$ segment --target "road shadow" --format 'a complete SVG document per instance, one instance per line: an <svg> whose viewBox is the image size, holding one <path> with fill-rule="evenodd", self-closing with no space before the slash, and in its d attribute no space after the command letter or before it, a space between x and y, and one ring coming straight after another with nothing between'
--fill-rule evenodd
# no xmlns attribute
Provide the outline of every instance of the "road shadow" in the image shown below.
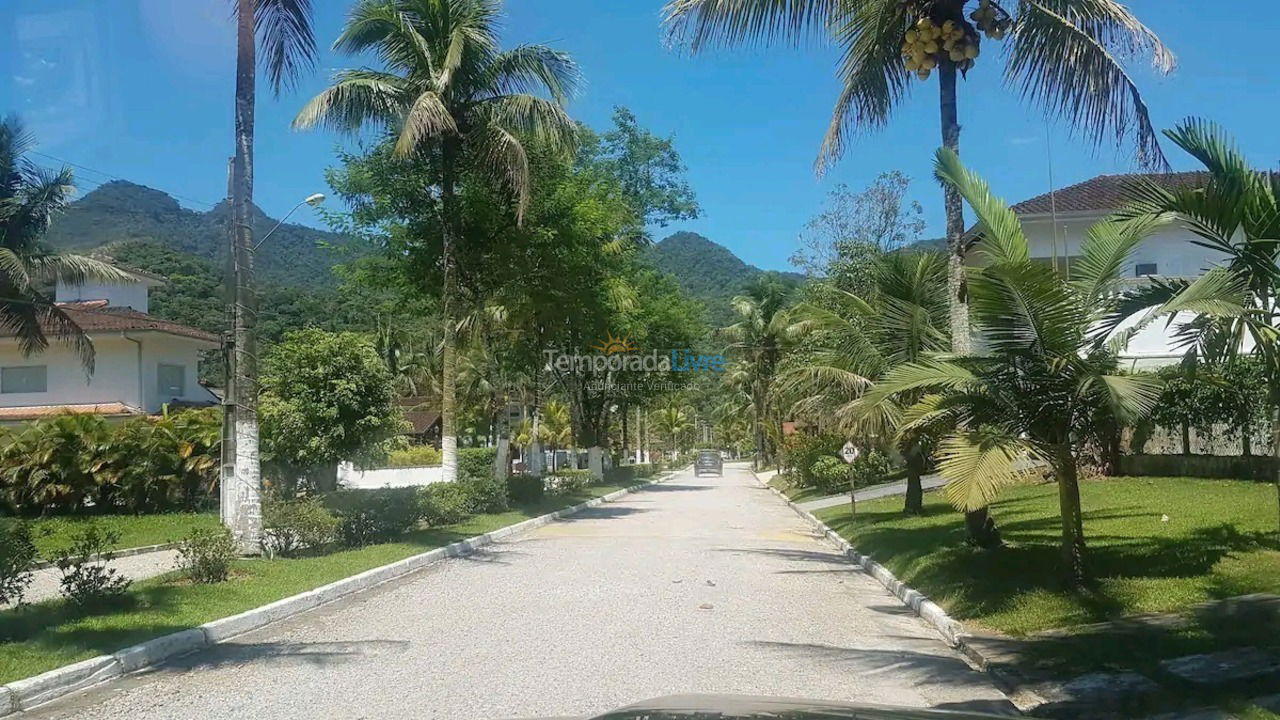
<svg viewBox="0 0 1280 720"><path fill-rule="evenodd" d="M769 556L800 562L810 562L837 565L842 565L853 568L842 555L837 554L833 551L827 552L781 548L715 548L714 552L739 553Z"/></svg>
<svg viewBox="0 0 1280 720"><path fill-rule="evenodd" d="M927 653L904 649L858 648L810 643L795 643L772 641L750 640L743 644L789 657L814 659L848 666L847 672L866 674L891 672L905 684L979 685L989 687L987 680L956 656Z"/></svg>
<svg viewBox="0 0 1280 720"><path fill-rule="evenodd" d="M652 511L648 508L644 508L610 505L603 505L581 510L571 515L560 518L560 522L571 523L592 520L620 518Z"/></svg>
<svg viewBox="0 0 1280 720"><path fill-rule="evenodd" d="M410 644L408 641L390 640L366 640L362 641L318 642L274 642L252 643L234 642L216 645L200 652L170 660L157 667L153 672L157 673L215 669L225 666L241 665L256 662L330 666L347 662L363 656L405 652Z"/></svg>
<svg viewBox="0 0 1280 720"><path fill-rule="evenodd" d="M676 492L703 491L712 489L712 486L665 483L645 486L637 492L646 493L663 493Z"/></svg>

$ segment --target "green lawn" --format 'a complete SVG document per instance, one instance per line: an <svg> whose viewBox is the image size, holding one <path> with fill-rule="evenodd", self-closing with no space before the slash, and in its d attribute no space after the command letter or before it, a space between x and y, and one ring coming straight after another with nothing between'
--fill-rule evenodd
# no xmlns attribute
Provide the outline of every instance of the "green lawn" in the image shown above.
<svg viewBox="0 0 1280 720"><path fill-rule="evenodd" d="M1280 543L1277 539L1277 500L1273 486L1253 482L1182 478L1113 478L1082 483L1087 560L1097 585L1084 593L1066 590L1060 581L1057 485L1009 487L991 509L1009 547L989 553L967 547L962 519L938 493L927 493L925 516L904 518L899 497L860 503L855 523L845 505L822 510L815 514L858 548L886 566L906 583L922 591L967 625L1017 635L1102 621L1137 613L1181 611L1201 602L1256 592L1280 593ZM1196 619L1187 628L1143 635L1142 640L1086 631L1040 647L1044 665L1075 670L1113 664L1143 668L1158 659L1230 645L1255 644L1267 637L1280 646L1280 629Z"/></svg>
<svg viewBox="0 0 1280 720"><path fill-rule="evenodd" d="M571 496L550 497L535 505L524 506L505 513L475 516L460 524L408 533L400 541L313 557L290 559L249 559L238 562L236 575L229 582L212 585L192 585L172 574L133 584L123 609L89 616L77 615L60 600L48 601L17 610L0 612L0 684L27 677L67 664L113 651L153 637L185 629L272 602L354 574L618 490L622 485L597 485Z"/></svg>
<svg viewBox="0 0 1280 720"><path fill-rule="evenodd" d="M792 501L798 503L829 496L831 494L814 487L808 487L804 488L792 486L789 481L789 477L785 475L778 475L768 481L768 484L781 492Z"/></svg>
<svg viewBox="0 0 1280 720"><path fill-rule="evenodd" d="M41 518L32 521L33 537L41 558L51 559L56 552L69 546L72 534L91 523L120 532L120 540L112 545L112 550L175 542L185 538L193 529L215 527L220 523L216 513L165 513L167 514L143 515L66 516Z"/></svg>

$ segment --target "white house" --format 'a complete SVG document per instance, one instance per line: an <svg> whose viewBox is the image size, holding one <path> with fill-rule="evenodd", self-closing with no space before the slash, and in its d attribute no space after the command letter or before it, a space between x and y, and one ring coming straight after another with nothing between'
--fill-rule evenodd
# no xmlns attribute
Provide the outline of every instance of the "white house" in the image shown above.
<svg viewBox="0 0 1280 720"><path fill-rule="evenodd" d="M1171 188L1199 186L1207 181L1207 172L1136 175L1104 175L1020 202L1012 207L1022 221L1033 259L1055 264L1065 272L1079 257L1086 230L1089 226L1120 208L1126 201L1126 187L1143 178ZM1136 250L1124 273L1135 283L1147 282L1150 276L1193 279L1223 259L1222 254L1194 243L1196 236L1184 227L1169 226L1145 239ZM1123 358L1125 367L1134 368L1171 364L1181 358L1183 351L1173 343L1164 321L1152 324L1133 337ZM1138 322L1135 316L1127 325Z"/></svg>
<svg viewBox="0 0 1280 720"><path fill-rule="evenodd" d="M85 332L95 347L95 369L89 375L72 349L49 333L49 348L38 354L24 357L10 328L0 328L0 422L25 421L63 412L85 412L114 417L156 413L166 404L206 405L217 403L217 398L197 381L200 353L220 346L214 334L148 315L148 288L163 284L161 278L145 273L128 270L132 281L120 284L57 284L55 299L59 308Z"/></svg>

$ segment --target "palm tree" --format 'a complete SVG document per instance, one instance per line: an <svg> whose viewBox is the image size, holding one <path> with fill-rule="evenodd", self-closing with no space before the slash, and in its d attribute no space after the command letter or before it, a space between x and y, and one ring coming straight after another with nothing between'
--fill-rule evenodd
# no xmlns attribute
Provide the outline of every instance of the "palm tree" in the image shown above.
<svg viewBox="0 0 1280 720"><path fill-rule="evenodd" d="M672 453L672 461L675 462L679 449L679 438L693 427L691 412L688 408L679 407L672 402L657 411L654 420L654 424L659 433L667 435L670 441L670 449Z"/></svg>
<svg viewBox="0 0 1280 720"><path fill-rule="evenodd" d="M992 196L986 183L961 165L957 156L945 148L938 151L936 172L940 180L956 188L978 215L980 238L976 247L985 265L971 275L972 310L986 347L984 355L910 362L894 367L859 401L870 407L921 393L919 401L902 411L902 427L947 421L954 429L938 442L939 471L948 481L945 491L948 500L961 511L988 506L1004 485L1025 473L1026 459L1041 460L1051 468L1059 489L1063 559L1069 581L1077 585L1086 582L1085 550L1077 466L1082 446L1116 421L1129 421L1149 410L1159 394L1158 383L1146 377L1118 374L1116 355L1125 338L1097 330L1121 303L1120 289L1126 263L1138 243L1154 228L1154 222L1100 221L1087 230L1079 261L1071 263L1070 278L1031 258L1020 221L1004 202Z"/></svg>
<svg viewBox="0 0 1280 720"><path fill-rule="evenodd" d="M1134 201L1122 214L1140 221L1162 224L1177 222L1199 236L1199 243L1223 254L1223 262L1192 283L1162 283L1134 291L1129 299L1138 305L1150 305L1153 299L1161 299L1130 333L1159 317L1175 318L1179 312L1198 312L1197 320L1177 324L1177 334L1193 361L1198 358L1225 365L1244 353L1258 357L1270 389L1268 401L1274 411L1272 448L1277 464L1276 489L1280 500L1280 255L1280 174L1253 169L1229 137L1215 124L1191 117L1165 134L1174 143L1201 162L1209 172L1205 186L1170 190L1147 180L1133 188ZM1130 308L1115 314L1112 325L1123 320Z"/></svg>
<svg viewBox="0 0 1280 720"><path fill-rule="evenodd" d="M573 442L573 430L570 411L567 405L557 400L550 400L542 410L537 436L533 440L546 443L553 450L553 473L557 468L557 455L555 451L570 447Z"/></svg>
<svg viewBox="0 0 1280 720"><path fill-rule="evenodd" d="M774 277L762 276L751 283L743 294L732 299L732 307L740 321L720 330L720 334L731 342L725 351L741 360L737 370L745 372L751 398L756 449L754 464L757 470L762 468L767 454L765 447L769 392L782 354L784 336L788 326L787 316L785 311L789 293L786 287Z"/></svg>
<svg viewBox="0 0 1280 720"><path fill-rule="evenodd" d="M924 427L901 428L901 404L890 403L877 407L874 414L863 414L857 401L883 373L900 364L916 362L950 347L947 333L946 258L937 253L891 253L880 258L871 270L872 292L866 299L837 289L832 292L835 309L804 303L792 310L793 324L788 334L806 339L810 352L804 364L781 374L779 383L801 391L804 396L795 406L796 411L830 410L844 431L899 437L899 449L907 464L907 489L904 512L915 515L924 511L921 479L929 452L929 435ZM919 394L906 394L902 399L908 406L919 400Z"/></svg>
<svg viewBox="0 0 1280 720"><path fill-rule="evenodd" d="M1005 42L1005 81L1053 118L1062 120L1096 144L1108 137L1132 137L1139 164L1162 168L1165 164L1145 103L1119 58L1150 56L1157 71L1169 72L1176 62L1161 40L1116 0L892 0L669 0L664 10L670 37L698 52L714 44L733 45L778 41L793 43L815 36L830 40L841 52L837 75L842 87L816 164L820 173L843 154L850 134L887 125L895 109L910 93L913 77L926 81L935 69L938 73L942 144L958 154L960 131L957 108L957 74L966 75L977 59L982 38ZM948 281L952 348L959 354L969 353L970 339L963 260L966 252L961 199L952 186L944 187L949 265ZM968 6L978 7L966 16Z"/></svg>
<svg viewBox="0 0 1280 720"><path fill-rule="evenodd" d="M457 319L455 248L467 235L458 194L465 177L472 175L493 180L505 187L514 201L516 217L521 220L531 192L525 139L562 151L573 146L575 127L562 108L578 82L578 69L568 55L540 45L526 45L500 52L497 31L500 0L362 0L355 5L333 49L349 55L375 54L384 67L337 71L332 86L309 101L294 120L295 127L309 128L322 125L351 133L367 126L386 128L393 135L397 155L423 159L438 190L442 238L443 306L442 381L441 388L443 479L455 480L457 469L456 407Z"/></svg>
<svg viewBox="0 0 1280 720"><path fill-rule="evenodd" d="M55 252L41 241L53 217L63 210L74 190L74 176L68 167L53 172L40 167L23 157L36 143L17 116L9 115L0 122L0 324L13 333L24 356L40 353L48 347L48 332L74 350L88 374L94 370L94 346L75 322L44 290L54 280L78 284L88 279L110 282L128 279L126 275L108 263L80 255Z"/></svg>
<svg viewBox="0 0 1280 720"><path fill-rule="evenodd" d="M234 104L234 154L231 170L231 205L230 234L228 307L233 333L227 393L231 399L223 436L222 521L232 530L242 551L251 554L260 551L260 494L261 474L257 416L257 394L256 307L253 264L253 195L256 87L256 70L260 61L276 96L314 64L316 49L312 28L310 0L234 0L237 29L237 52ZM259 42L263 51L259 61Z"/></svg>

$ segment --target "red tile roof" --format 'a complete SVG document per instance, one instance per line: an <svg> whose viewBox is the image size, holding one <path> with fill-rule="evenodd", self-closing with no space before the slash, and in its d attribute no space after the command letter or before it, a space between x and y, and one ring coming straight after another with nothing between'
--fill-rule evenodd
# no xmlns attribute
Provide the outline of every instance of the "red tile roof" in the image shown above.
<svg viewBox="0 0 1280 720"><path fill-rule="evenodd" d="M215 335L202 330L152 316L130 308L108 306L104 300L61 303L57 304L85 333L121 331L155 331L200 340L216 344L220 339ZM0 327L0 337L10 337L14 335L12 329Z"/></svg>
<svg viewBox="0 0 1280 720"><path fill-rule="evenodd" d="M421 397L400 398L398 403L401 407L405 418L412 426L411 434L420 435L426 433L440 421L440 412L435 408L427 404L426 399Z"/></svg>
<svg viewBox="0 0 1280 720"><path fill-rule="evenodd" d="M18 421L33 420L63 414L95 414L107 416L129 416L141 414L140 409L118 402L109 403L53 405L41 405L0 408L0 421Z"/></svg>
<svg viewBox="0 0 1280 720"><path fill-rule="evenodd" d="M1205 184L1208 178L1208 172L1177 172L1179 173L1101 175L1079 183L1059 189L1052 194L1046 193L1021 202L1012 207L1015 213L1022 215L1033 214L1049 214L1055 210L1060 213L1083 212L1107 212L1120 208L1127 199L1126 192L1128 187L1143 179L1150 180L1169 188L1199 187Z"/></svg>

